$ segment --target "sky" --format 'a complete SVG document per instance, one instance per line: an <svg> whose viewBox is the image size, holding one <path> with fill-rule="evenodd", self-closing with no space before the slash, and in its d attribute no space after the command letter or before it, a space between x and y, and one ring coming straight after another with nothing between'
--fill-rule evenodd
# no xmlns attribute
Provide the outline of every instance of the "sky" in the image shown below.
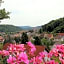
<svg viewBox="0 0 64 64"><path fill-rule="evenodd" d="M52 20L58 19L59 18L64 17L64 0L3 0L4 2L4 4L3 2L0 8L0 9L5 8L7 12L8 11L11 12L10 17L10 19L1 20L3 21L0 23L1 24L11 24L17 26L34 26L32 27L37 26L43 25L51 21Z"/></svg>

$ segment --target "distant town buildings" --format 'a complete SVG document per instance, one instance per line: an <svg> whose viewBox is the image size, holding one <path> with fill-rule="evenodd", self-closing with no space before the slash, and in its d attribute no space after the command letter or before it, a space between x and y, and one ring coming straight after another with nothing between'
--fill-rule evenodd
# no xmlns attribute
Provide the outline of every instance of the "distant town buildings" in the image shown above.
<svg viewBox="0 0 64 64"><path fill-rule="evenodd" d="M0 43L3 43L4 41L4 39L1 35L0 37Z"/></svg>
<svg viewBox="0 0 64 64"><path fill-rule="evenodd" d="M54 37L54 41L57 42L59 42L64 41L64 33L57 33L57 36Z"/></svg>

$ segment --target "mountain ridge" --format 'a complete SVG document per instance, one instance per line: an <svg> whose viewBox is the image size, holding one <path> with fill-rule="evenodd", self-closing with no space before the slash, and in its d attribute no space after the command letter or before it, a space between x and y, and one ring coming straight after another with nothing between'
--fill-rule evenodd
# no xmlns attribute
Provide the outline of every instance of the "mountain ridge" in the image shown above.
<svg viewBox="0 0 64 64"><path fill-rule="evenodd" d="M0 32L12 32L21 31L22 29L18 27L13 25L3 24L1 25L0 26Z"/></svg>
<svg viewBox="0 0 64 64"><path fill-rule="evenodd" d="M33 27L29 26L18 26L24 30L28 30L39 29L42 27L40 26Z"/></svg>
<svg viewBox="0 0 64 64"><path fill-rule="evenodd" d="M60 19L53 20L48 23L44 25L42 25L42 31L44 32L48 32L57 33L62 32L60 33L64 32L64 17L62 18L58 18Z"/></svg>

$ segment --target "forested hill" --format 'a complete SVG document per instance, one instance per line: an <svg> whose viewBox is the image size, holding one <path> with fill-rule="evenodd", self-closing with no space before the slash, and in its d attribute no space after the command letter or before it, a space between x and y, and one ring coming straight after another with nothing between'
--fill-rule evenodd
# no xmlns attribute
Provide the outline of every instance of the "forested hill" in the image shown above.
<svg viewBox="0 0 64 64"><path fill-rule="evenodd" d="M0 32L12 32L21 31L22 29L16 26L10 25L0 25Z"/></svg>
<svg viewBox="0 0 64 64"><path fill-rule="evenodd" d="M49 23L42 26L42 31L47 32L51 32L55 33L64 32L64 17L62 18L61 18L54 20L50 21Z"/></svg>

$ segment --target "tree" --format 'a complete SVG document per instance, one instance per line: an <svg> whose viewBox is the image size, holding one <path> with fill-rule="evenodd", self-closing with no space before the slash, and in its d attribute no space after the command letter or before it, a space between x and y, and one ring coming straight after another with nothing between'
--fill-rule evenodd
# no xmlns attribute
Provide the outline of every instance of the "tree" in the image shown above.
<svg viewBox="0 0 64 64"><path fill-rule="evenodd" d="M45 38L43 38L42 40L41 38L42 45L45 45L46 46L48 50L50 50L50 46L52 46L55 42L54 43L52 39L50 40L49 40Z"/></svg>
<svg viewBox="0 0 64 64"><path fill-rule="evenodd" d="M0 12L0 20L6 19L10 18L9 13L10 15L10 12L6 12L5 8L3 9L1 9ZM0 1L0 6L1 4L1 3L5 2L1 0Z"/></svg>
<svg viewBox="0 0 64 64"><path fill-rule="evenodd" d="M43 46L44 44L48 50L50 50L50 46L49 48L50 44L50 43L47 39L43 38L41 41Z"/></svg>
<svg viewBox="0 0 64 64"><path fill-rule="evenodd" d="M42 29L39 29L39 33L41 34L43 32Z"/></svg>
<svg viewBox="0 0 64 64"><path fill-rule="evenodd" d="M3 9L1 9L0 12L0 20L11 18L9 16L10 12L6 12L5 8Z"/></svg>
<svg viewBox="0 0 64 64"><path fill-rule="evenodd" d="M4 44L7 43L13 43L13 37L12 39L10 35L8 35L5 37Z"/></svg>
<svg viewBox="0 0 64 64"><path fill-rule="evenodd" d="M37 36L35 36L34 39L35 39L34 44L37 45L42 45L41 42L40 38Z"/></svg>
<svg viewBox="0 0 64 64"><path fill-rule="evenodd" d="M22 33L21 42L22 44L26 44L27 41L28 43L28 37L26 33L24 32Z"/></svg>
<svg viewBox="0 0 64 64"><path fill-rule="evenodd" d="M20 38L21 37L16 37L13 39L17 42L15 43L19 43L21 41Z"/></svg>
<svg viewBox="0 0 64 64"><path fill-rule="evenodd" d="M62 18L61 18L54 20L50 21L49 23L42 26L42 31L44 32L48 32L57 33L61 33L59 32L64 33L64 17Z"/></svg>
<svg viewBox="0 0 64 64"><path fill-rule="evenodd" d="M62 44L64 44L64 41L59 42Z"/></svg>

